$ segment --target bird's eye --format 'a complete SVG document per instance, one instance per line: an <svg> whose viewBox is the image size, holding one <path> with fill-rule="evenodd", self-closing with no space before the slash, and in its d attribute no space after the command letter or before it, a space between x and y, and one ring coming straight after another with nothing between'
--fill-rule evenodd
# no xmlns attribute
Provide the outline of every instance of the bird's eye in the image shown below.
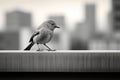
<svg viewBox="0 0 120 80"><path fill-rule="evenodd" d="M54 25L54 23L50 24L53 25Z"/></svg>

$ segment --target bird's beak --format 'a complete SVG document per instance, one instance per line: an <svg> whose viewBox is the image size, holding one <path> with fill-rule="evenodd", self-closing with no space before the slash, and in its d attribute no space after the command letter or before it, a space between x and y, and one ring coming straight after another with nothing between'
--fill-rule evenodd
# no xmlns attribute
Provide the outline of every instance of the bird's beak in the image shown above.
<svg viewBox="0 0 120 80"><path fill-rule="evenodd" d="M56 28L61 28L58 26L56 26Z"/></svg>

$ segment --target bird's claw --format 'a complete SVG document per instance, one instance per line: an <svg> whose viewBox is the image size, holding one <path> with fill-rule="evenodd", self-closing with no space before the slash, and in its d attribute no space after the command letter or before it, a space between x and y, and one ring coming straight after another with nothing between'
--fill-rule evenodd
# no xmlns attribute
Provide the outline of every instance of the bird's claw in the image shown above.
<svg viewBox="0 0 120 80"><path fill-rule="evenodd" d="M57 51L54 49L48 49L48 51Z"/></svg>
<svg viewBox="0 0 120 80"><path fill-rule="evenodd" d="M52 51L57 51L54 49L47 49L45 50ZM44 49L37 49L37 51L44 51Z"/></svg>
<svg viewBox="0 0 120 80"><path fill-rule="evenodd" d="M39 49L37 49L37 51L42 51Z"/></svg>

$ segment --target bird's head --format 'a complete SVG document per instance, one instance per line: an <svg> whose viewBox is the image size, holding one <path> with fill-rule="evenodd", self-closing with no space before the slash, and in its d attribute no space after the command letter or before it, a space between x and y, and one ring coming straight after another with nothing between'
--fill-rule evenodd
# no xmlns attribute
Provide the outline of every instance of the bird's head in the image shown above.
<svg viewBox="0 0 120 80"><path fill-rule="evenodd" d="M56 24L53 20L49 20L45 22L45 25L47 26L44 26L53 31L55 28L60 28L60 27L56 25Z"/></svg>

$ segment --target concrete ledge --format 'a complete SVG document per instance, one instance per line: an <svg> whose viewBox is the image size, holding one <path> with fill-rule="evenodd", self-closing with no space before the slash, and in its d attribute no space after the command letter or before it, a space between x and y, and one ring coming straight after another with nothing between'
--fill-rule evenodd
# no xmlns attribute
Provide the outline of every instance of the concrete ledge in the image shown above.
<svg viewBox="0 0 120 80"><path fill-rule="evenodd" d="M51 52L53 51L48 52L48 51L43 52L29 51L1 51L0 54L0 71L6 71L4 72L12 71L16 72L18 71L37 72L57 72L55 71L60 72L119 72L120 70L120 52L116 51L107 51L103 52L99 51L57 51Z"/></svg>

